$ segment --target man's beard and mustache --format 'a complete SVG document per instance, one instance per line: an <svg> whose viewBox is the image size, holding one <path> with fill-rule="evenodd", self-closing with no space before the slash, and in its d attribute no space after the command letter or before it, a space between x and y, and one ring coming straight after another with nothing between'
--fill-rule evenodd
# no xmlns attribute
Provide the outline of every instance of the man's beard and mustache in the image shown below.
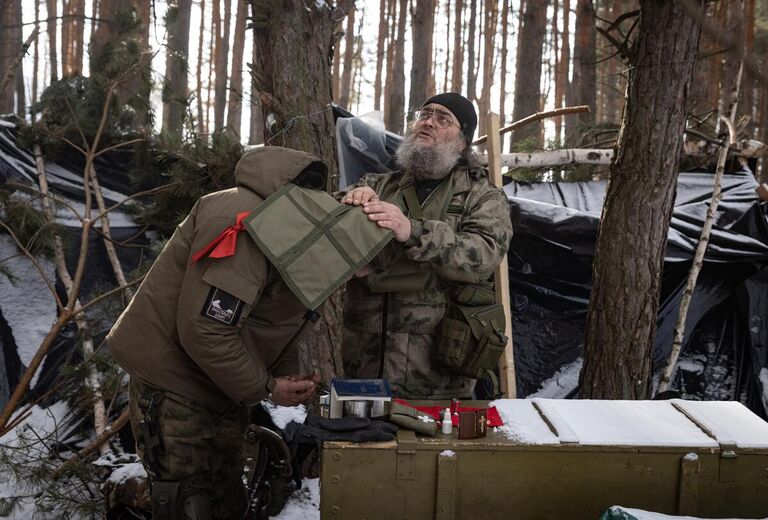
<svg viewBox="0 0 768 520"><path fill-rule="evenodd" d="M416 140L416 133L410 130L395 153L395 160L398 165L413 176L417 180L440 180L447 176L458 163L465 144L461 136L457 136L453 139L434 143L431 147Z"/></svg>

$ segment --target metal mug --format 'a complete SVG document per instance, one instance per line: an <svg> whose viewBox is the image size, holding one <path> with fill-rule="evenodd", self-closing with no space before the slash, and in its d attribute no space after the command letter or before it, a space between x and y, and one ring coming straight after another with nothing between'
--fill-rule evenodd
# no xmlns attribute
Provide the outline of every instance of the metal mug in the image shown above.
<svg viewBox="0 0 768 520"><path fill-rule="evenodd" d="M371 405L371 401L363 400L349 400L344 402L344 416L370 417Z"/></svg>

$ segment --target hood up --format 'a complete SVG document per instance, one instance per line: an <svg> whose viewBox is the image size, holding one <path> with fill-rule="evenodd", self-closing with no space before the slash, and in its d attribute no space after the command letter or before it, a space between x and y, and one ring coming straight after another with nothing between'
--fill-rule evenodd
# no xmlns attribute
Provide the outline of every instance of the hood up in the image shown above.
<svg viewBox="0 0 768 520"><path fill-rule="evenodd" d="M246 151L237 164L235 171L235 179L238 187L242 186L256 193L263 198L267 198L273 193L292 180L301 172L311 164L317 162L322 162L319 158L306 152L275 146L261 146Z"/></svg>

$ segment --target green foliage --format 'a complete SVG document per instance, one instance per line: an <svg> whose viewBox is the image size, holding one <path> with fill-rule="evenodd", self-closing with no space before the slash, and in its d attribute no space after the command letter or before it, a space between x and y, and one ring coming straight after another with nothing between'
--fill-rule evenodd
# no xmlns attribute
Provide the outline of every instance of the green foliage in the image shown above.
<svg viewBox="0 0 768 520"><path fill-rule="evenodd" d="M51 256L53 252L54 237L57 230L56 225L52 223L48 223L43 213L36 203L38 200L19 193L12 194L4 190L0 190L0 205L3 209L0 220L11 229L18 240L31 254Z"/></svg>
<svg viewBox="0 0 768 520"><path fill-rule="evenodd" d="M170 237L178 223L186 216L198 198L210 192L234 187L235 183L234 175L235 167L243 152L243 148L237 139L222 131L214 134L210 143L202 139L196 138L189 142L182 144L177 151L163 152L158 159L162 176L169 185L169 189L162 191L148 200L130 205L129 210L139 223L150 226L159 231L163 238Z"/></svg>

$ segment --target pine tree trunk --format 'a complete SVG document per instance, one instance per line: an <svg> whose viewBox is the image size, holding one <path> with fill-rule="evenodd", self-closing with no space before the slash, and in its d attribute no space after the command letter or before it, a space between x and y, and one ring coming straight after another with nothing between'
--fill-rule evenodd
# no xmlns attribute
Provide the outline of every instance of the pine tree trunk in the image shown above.
<svg viewBox="0 0 768 520"><path fill-rule="evenodd" d="M237 5L235 29L232 58L232 66L227 114L227 128L237 137L241 136L242 116L243 94L243 56L245 49L245 39L247 12L248 7L247 0L236 0Z"/></svg>
<svg viewBox="0 0 768 520"><path fill-rule="evenodd" d="M95 61L103 52L107 52L107 44L113 42L117 35L115 20L118 15L125 14L132 11L136 16L139 23L138 32L138 43L142 53L147 53L150 16L150 0L133 0L129 2L123 2L119 0L100 0L98 7L98 18L95 23L92 41L89 46L89 51L91 58L91 71L96 67ZM145 58L139 67L126 78L116 92L116 96L120 105L131 105L135 111L137 123L141 127L149 122L151 83L151 62Z"/></svg>
<svg viewBox="0 0 768 520"><path fill-rule="evenodd" d="M255 75L251 73L251 94L249 142L252 145L264 143L264 124L262 108L260 87ZM255 41L252 46L251 62L252 70L258 70L257 65L259 61L258 52L258 47ZM256 18L255 13L252 18ZM252 2L250 6L254 7Z"/></svg>
<svg viewBox="0 0 768 520"><path fill-rule="evenodd" d="M330 110L331 96L331 65L334 13L325 7L313 2L307 3L301 0L261 0L253 9L266 15L264 25L257 24L254 30L254 41L257 46L259 89L271 101L263 105L264 120L275 118L275 126L265 130L273 140L269 143L310 152L322 158L332 174L330 190L336 189L338 184L333 118ZM301 371L318 370L324 382L342 372L339 348L341 341L341 303L338 293L322 307L322 318L315 327L314 333L301 343L299 350ZM298 114L306 117L295 118Z"/></svg>
<svg viewBox="0 0 768 520"><path fill-rule="evenodd" d="M388 129L392 126L391 117L391 111L394 69L394 60L396 41L396 31L397 25L396 21L397 11L397 0L388 0L388 20L389 32L386 56L386 73L384 85L384 100L383 104L384 120L385 127Z"/></svg>
<svg viewBox="0 0 768 520"><path fill-rule="evenodd" d="M403 129L405 109L405 78L404 65L406 20L408 0L399 0L398 13L397 34L394 46L392 65L392 83L390 89L390 96L389 113L387 129L398 134L403 134Z"/></svg>
<svg viewBox="0 0 768 520"><path fill-rule="evenodd" d="M40 21L40 0L34 0L35 9L35 31L38 31L34 41L33 62L33 72L31 94L32 95L31 104L34 105L37 103L38 79L39 71L39 59Z"/></svg>
<svg viewBox="0 0 768 520"><path fill-rule="evenodd" d="M477 73L475 51L475 44L477 24L477 0L470 0L470 15L468 24L467 45L467 81L466 96L470 99L476 99L476 93Z"/></svg>
<svg viewBox="0 0 768 520"><path fill-rule="evenodd" d="M211 13L211 27L208 57L208 76L206 86L206 98L205 123L206 133L211 134L216 130L216 126L211 124L211 111L213 107L213 98L212 93L214 86L214 74L218 41L220 29L220 0L212 0Z"/></svg>
<svg viewBox="0 0 768 520"><path fill-rule="evenodd" d="M449 86L449 80L451 56L451 0L446 0L446 12L445 14L446 26L445 57L443 61L444 65L444 78L441 91L448 92Z"/></svg>
<svg viewBox="0 0 768 520"><path fill-rule="evenodd" d="M487 113L491 110L491 88L494 76L494 39L496 35L496 29L498 16L496 0L485 0L484 13L484 31L483 68L482 66L483 80L479 106L479 134L485 134Z"/></svg>
<svg viewBox="0 0 768 520"><path fill-rule="evenodd" d="M202 72L204 41L203 37L205 33L206 7L206 0L200 0L200 23L198 37L198 48L196 72L196 83L195 90L196 94L197 116L197 134L203 134L207 132L203 110L202 87Z"/></svg>
<svg viewBox="0 0 768 520"><path fill-rule="evenodd" d="M163 110L162 131L180 140L183 133L183 124L188 98L188 61L189 39L192 0L170 0L166 14L167 44L165 81Z"/></svg>
<svg viewBox="0 0 768 520"><path fill-rule="evenodd" d="M23 97L19 98L18 79L24 77L20 67L12 71L13 65L23 46L21 24L21 0L6 0L5 8L0 13L0 81L5 80L8 73L13 75L5 84L5 88L0 93L0 113L13 113L23 109L24 105ZM23 87L20 92L23 94Z"/></svg>
<svg viewBox="0 0 768 520"><path fill-rule="evenodd" d="M729 52L721 55L722 63L722 74L721 79L718 106L717 104L718 113L723 114L727 114L731 93L734 89L738 70L740 65L739 52ZM745 43L745 24L743 6L743 0L733 0L726 3L726 17L727 21L724 29L727 34L735 35L738 47L743 50Z"/></svg>
<svg viewBox="0 0 768 520"><path fill-rule="evenodd" d="M50 76L52 81L58 80L58 60L57 41L58 37L57 22L57 0L46 0L47 26L47 32L49 45Z"/></svg>
<svg viewBox="0 0 768 520"><path fill-rule="evenodd" d="M355 39L354 35L355 9L352 9L347 16L347 20L345 35L345 44L343 60L343 70L340 77L338 102L341 107L348 108L349 106L351 79L351 74L353 65L354 47L354 43Z"/></svg>
<svg viewBox="0 0 768 520"><path fill-rule="evenodd" d="M503 0L502 3L501 23L502 27L502 46L500 50L500 60L501 64L500 81L500 125L503 126L508 120L506 113L507 107L507 81L508 69L507 65L508 55L509 15L512 7L508 0ZM501 150L504 150L504 141L507 136L502 134L501 139ZM478 133L482 134L486 132L482 130Z"/></svg>
<svg viewBox="0 0 768 520"><path fill-rule="evenodd" d="M513 120L516 121L539 111L540 103L540 88L542 69L542 56L547 22L546 9L548 0L537 2L527 0L525 4L518 41L527 43L519 47L516 71L514 105L514 113ZM543 144L540 139L542 124L538 121L513 132L513 147L524 141L534 141L540 148Z"/></svg>
<svg viewBox="0 0 768 520"><path fill-rule="evenodd" d="M570 57L570 0L556 0L557 4L562 2L563 31L562 29L559 39L560 44L559 53L555 75L555 98L554 103L555 109L563 107L565 102L566 92L568 85L568 77ZM553 119L555 126L555 142L561 144L563 125L563 118L559 116Z"/></svg>
<svg viewBox="0 0 768 520"><path fill-rule="evenodd" d="M451 85L454 92L462 93L463 84L463 68L464 48L462 34L463 27L462 16L464 5L464 0L455 0L455 9L453 50L452 73Z"/></svg>
<svg viewBox="0 0 768 520"><path fill-rule="evenodd" d="M72 15L71 10L72 0L62 0L61 46L61 55L62 77L67 77L70 73L70 66L69 64L71 59L70 52L71 48L70 43L72 28Z"/></svg>
<svg viewBox="0 0 768 520"><path fill-rule="evenodd" d="M69 43L71 47L69 64L70 74L81 74L83 69L84 47L85 13L85 0L70 0L71 10L73 16Z"/></svg>
<svg viewBox="0 0 768 520"><path fill-rule="evenodd" d="M427 98L432 92L428 90L429 79L434 77L432 73L432 58L434 23L434 12L435 0L416 0L412 23L412 57L411 64L408 120L412 119L413 113L419 109Z"/></svg>
<svg viewBox="0 0 768 520"><path fill-rule="evenodd" d="M224 119L227 102L228 93L227 89L228 81L228 70L230 29L231 19L231 0L222 0L224 4L224 14L220 21L216 47L215 60L215 69L214 124L216 131L224 127Z"/></svg>
<svg viewBox="0 0 768 520"><path fill-rule="evenodd" d="M655 339L662 267L668 229L674 201L678 166L686 119L688 92L701 28L678 3L665 0L644 0L641 5L639 32L633 50L633 61L629 71L628 97L616 154L610 168L610 175L600 225L593 268L593 284L586 327L585 356L580 383L580 397L602 399L649 399L652 370L652 351Z"/></svg>
<svg viewBox="0 0 768 520"><path fill-rule="evenodd" d="M381 110L382 84L382 74L387 38L388 34L387 29L387 0L380 0L378 38L376 60L376 70L374 84L374 110Z"/></svg>
<svg viewBox="0 0 768 520"><path fill-rule="evenodd" d="M573 116L566 116L566 133L569 138L575 138L576 134L593 125L595 121L596 101L596 45L595 14L592 0L578 0L576 16L575 41L573 57L573 78L569 91L572 97L567 105L588 105L591 111Z"/></svg>

